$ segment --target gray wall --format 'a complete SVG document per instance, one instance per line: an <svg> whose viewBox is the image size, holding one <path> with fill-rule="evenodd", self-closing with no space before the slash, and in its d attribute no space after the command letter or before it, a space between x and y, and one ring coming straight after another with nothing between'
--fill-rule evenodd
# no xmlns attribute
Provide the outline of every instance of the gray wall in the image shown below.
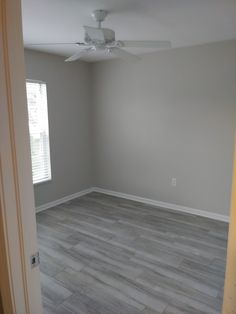
<svg viewBox="0 0 236 314"><path fill-rule="evenodd" d="M134 63L127 63L119 61L100 62L92 66L93 109L93 162L96 186L162 201L228 215L230 196L234 132L236 120L236 41L231 41L188 48L182 48L145 55L141 61ZM171 177L177 178L177 187L171 187Z"/></svg>
<svg viewBox="0 0 236 314"><path fill-rule="evenodd" d="M77 192L93 185L113 190L227 215L229 210L234 132L236 123L236 41L218 43L159 52L145 55L140 62L128 63L118 60L89 64L81 62L65 64L62 57L26 50L25 54L26 62L27 78L43 80L47 83L50 137L51 143L52 181L35 186L35 197L37 206ZM172 177L177 178L177 187L170 186Z"/></svg>
<svg viewBox="0 0 236 314"><path fill-rule="evenodd" d="M90 124L91 120L90 77L90 67L88 63L78 62L71 64L64 64L64 58L58 57L53 55L26 50L25 55L27 78L30 79L41 80L47 82L48 104L49 124L51 153L52 181L35 185L35 200L37 206L66 196L87 188L92 185L91 178L91 149Z"/></svg>

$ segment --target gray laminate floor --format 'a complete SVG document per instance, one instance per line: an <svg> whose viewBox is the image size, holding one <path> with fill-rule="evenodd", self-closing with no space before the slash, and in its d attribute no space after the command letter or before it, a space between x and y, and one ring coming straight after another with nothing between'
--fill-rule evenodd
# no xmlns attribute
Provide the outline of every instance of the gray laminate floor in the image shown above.
<svg viewBox="0 0 236 314"><path fill-rule="evenodd" d="M74 313L83 314L204 314L220 313L223 289L225 265L227 236L227 224L208 219L164 209L98 193L93 193L37 214L38 238L40 247L42 292L45 313L70 314Z"/></svg>

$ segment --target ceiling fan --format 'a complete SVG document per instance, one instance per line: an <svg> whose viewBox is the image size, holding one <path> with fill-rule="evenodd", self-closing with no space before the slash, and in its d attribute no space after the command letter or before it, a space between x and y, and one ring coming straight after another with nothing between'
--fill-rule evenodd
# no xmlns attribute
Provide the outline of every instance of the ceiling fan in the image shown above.
<svg viewBox="0 0 236 314"><path fill-rule="evenodd" d="M113 30L106 28L102 28L101 24L105 19L108 13L106 10L94 10L91 15L98 24L98 27L83 26L85 31L84 42L66 43L51 43L33 44L27 46L54 45L71 44L75 44L79 46L85 48L65 60L67 62L75 61L81 58L92 51L96 51L101 50L107 53L111 53L115 55L120 58L130 60L137 59L138 56L130 53L121 48L171 48L171 43L168 41L154 41L132 40L115 40L115 33Z"/></svg>

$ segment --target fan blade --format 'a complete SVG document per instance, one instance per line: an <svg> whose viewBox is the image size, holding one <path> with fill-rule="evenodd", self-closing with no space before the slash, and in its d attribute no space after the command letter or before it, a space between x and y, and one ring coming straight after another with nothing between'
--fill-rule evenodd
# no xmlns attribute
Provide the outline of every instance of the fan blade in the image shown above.
<svg viewBox="0 0 236 314"><path fill-rule="evenodd" d="M49 45L47 46L54 45L75 45L86 46L86 44L82 42L72 42L74 43L70 42L71 43L66 42L68 43L43 43L27 44L24 45L28 46L44 46Z"/></svg>
<svg viewBox="0 0 236 314"><path fill-rule="evenodd" d="M115 47L114 48L110 48L109 50L110 52L115 54L117 56L128 61L129 60L134 61L136 61L141 58L136 55L132 54L122 49Z"/></svg>
<svg viewBox="0 0 236 314"><path fill-rule="evenodd" d="M171 48L171 42L169 41L142 41L136 40L138 41L128 40L129 41L123 40L125 41L120 41L123 46L126 47L149 48Z"/></svg>
<svg viewBox="0 0 236 314"><path fill-rule="evenodd" d="M105 36L103 30L104 29L87 26L84 26L85 32L88 37L92 40L97 40L103 42L105 41Z"/></svg>
<svg viewBox="0 0 236 314"><path fill-rule="evenodd" d="M85 49L83 50L78 52L65 60L65 62L70 62L75 61L81 58L93 49L91 48L87 48L89 49Z"/></svg>

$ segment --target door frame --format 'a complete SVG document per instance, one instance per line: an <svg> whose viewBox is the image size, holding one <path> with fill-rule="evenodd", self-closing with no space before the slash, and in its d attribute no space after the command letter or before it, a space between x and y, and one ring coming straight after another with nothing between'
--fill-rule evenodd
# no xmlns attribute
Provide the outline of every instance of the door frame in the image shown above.
<svg viewBox="0 0 236 314"><path fill-rule="evenodd" d="M24 48L23 44L21 10L21 0L0 0L0 245L1 253L0 257L1 271L0 283L1 301L5 314L42 314L42 310L39 267L31 268L31 263L30 256L38 251L37 245L36 222L30 153L30 148L25 80Z"/></svg>
<svg viewBox="0 0 236 314"><path fill-rule="evenodd" d="M227 254L225 279L224 292L223 305L222 314L236 313L236 244L235 246L236 238L236 136L235 138L234 164L233 171L232 183L231 202L231 207L230 220L228 238Z"/></svg>

